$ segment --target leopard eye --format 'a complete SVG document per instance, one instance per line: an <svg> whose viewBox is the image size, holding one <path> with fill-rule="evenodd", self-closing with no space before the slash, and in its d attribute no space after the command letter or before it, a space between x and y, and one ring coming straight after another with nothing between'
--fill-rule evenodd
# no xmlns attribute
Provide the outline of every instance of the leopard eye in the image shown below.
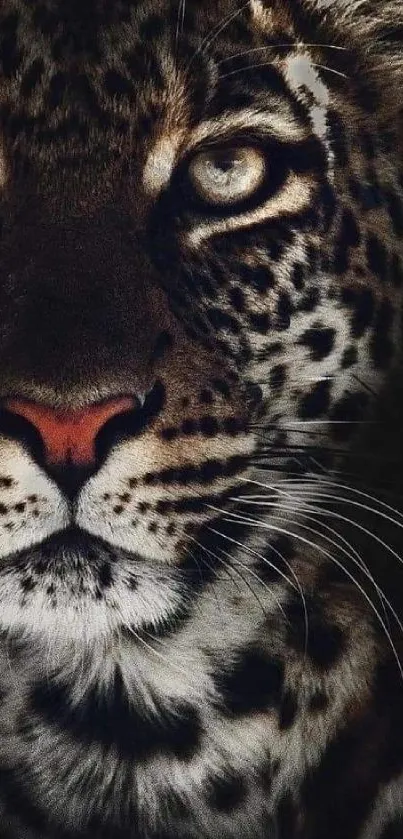
<svg viewBox="0 0 403 839"><path fill-rule="evenodd" d="M266 160L262 152L252 147L235 147L201 152L194 157L189 168L190 179L198 195L206 202L212 205L231 205L248 198L254 194L262 184L266 173Z"/></svg>

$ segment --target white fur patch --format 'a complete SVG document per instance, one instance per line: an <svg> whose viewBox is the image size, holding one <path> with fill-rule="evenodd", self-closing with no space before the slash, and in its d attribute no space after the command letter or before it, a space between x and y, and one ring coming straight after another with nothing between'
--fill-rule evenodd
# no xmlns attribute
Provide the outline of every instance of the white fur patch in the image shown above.
<svg viewBox="0 0 403 839"><path fill-rule="evenodd" d="M182 135L173 133L159 138L148 157L144 168L143 177L143 183L147 194L154 198L158 196L168 185L177 161L182 140Z"/></svg>
<svg viewBox="0 0 403 839"><path fill-rule="evenodd" d="M285 64L287 81L293 91L302 102L309 107L309 112L314 132L326 145L330 157L331 151L328 137L327 120L327 115L329 104L329 93L328 89L321 79L309 55L297 52L286 59Z"/></svg>

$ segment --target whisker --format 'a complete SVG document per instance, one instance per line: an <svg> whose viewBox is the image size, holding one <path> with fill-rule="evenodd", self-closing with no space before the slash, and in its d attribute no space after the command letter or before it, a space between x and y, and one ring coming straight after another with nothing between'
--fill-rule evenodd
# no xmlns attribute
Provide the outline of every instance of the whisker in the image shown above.
<svg viewBox="0 0 403 839"><path fill-rule="evenodd" d="M295 571L278 549L270 544L270 549L283 561L295 580L295 584L273 563L269 559L248 546L244 545L233 538L210 527L209 530L220 537L258 558L266 564L280 576L290 586L300 595L304 611L306 627L306 632L305 645L307 648L308 616L305 597L302 586ZM217 512L226 515L228 511L220 510L219 508L209 507ZM284 615L284 610L279 602L278 605Z"/></svg>
<svg viewBox="0 0 403 839"><path fill-rule="evenodd" d="M165 664L164 665L189 679L189 671L182 668L178 666L168 659L161 653L157 650L135 631L133 627L130 625L125 624L124 626L125 630L129 632L138 641L150 652L161 661Z"/></svg>
<svg viewBox="0 0 403 839"><path fill-rule="evenodd" d="M318 515L323 516L330 516L350 525L363 532L368 536L378 542L386 551L390 553L397 559L399 563L403 564L403 559L386 542L359 523L333 511L329 510L323 510L319 507L313 507L310 503L307 509L301 508L300 513L307 512L309 513L314 512ZM275 491L295 502L295 496L294 496L275 485L271 485L268 487L271 491ZM389 601L387 601L394 617L403 634L403 624L395 611ZM382 597L387 599L372 576L373 575L369 575L369 579L371 579L377 591L382 593ZM277 508L276 501L269 501L265 502L261 502L261 506L267 506ZM300 500L300 496L303 486L298 485L298 500ZM305 527L304 523L299 523L299 527ZM321 522L321 527L328 527ZM362 571L367 567L362 564ZM321 500L321 496L318 496L317 500ZM281 506L277 502L279 510ZM289 511L288 507L284 508ZM256 483L254 480L250 482ZM233 515L233 513L228 514Z"/></svg>
<svg viewBox="0 0 403 839"><path fill-rule="evenodd" d="M350 503L360 508L377 515L394 524L398 527L403 527L403 513L397 509L370 494L344 484L338 482L326 480L321 477L316 479L314 475L312 480L309 476L305 476L301 482L304 492L306 488L314 488L317 490L323 486L347 491L367 500L372 501L396 516L400 517L401 523L391 516L376 509L375 507L331 493L320 493L319 497L325 499L338 501L342 503ZM292 483L298 479L290 479L289 483ZM245 478L245 481L251 482L251 479ZM275 485L275 490L279 485Z"/></svg>
<svg viewBox="0 0 403 839"><path fill-rule="evenodd" d="M250 585L243 577L238 570L234 568L222 559L214 552L206 548L206 546L199 542L193 537L190 537L196 544L200 548L210 555L223 566L227 574L233 582L231 572L233 572L241 579L243 583L248 589L252 595L258 603L264 615L266 616L266 613L264 607L259 598L254 590ZM259 581L264 585L263 581Z"/></svg>
<svg viewBox="0 0 403 839"><path fill-rule="evenodd" d="M224 74L220 74L219 79L222 80L243 72L262 68L270 66L273 63L270 61L261 62L252 64L246 64L241 67ZM335 74L339 77L343 77L345 79L349 78L346 74L342 72L320 64L312 63L312 67Z"/></svg>
<svg viewBox="0 0 403 839"><path fill-rule="evenodd" d="M403 668L390 632L378 610L369 596L363 587L350 571L337 559L322 547L314 543L307 539L299 533L295 533L284 528L271 524L257 520L239 517L236 518L232 517L224 520L225 522L233 524L246 524L274 532L278 532L296 539L321 553L342 570L360 592L376 616L384 632L398 666L401 677L403 682Z"/></svg>
<svg viewBox="0 0 403 839"><path fill-rule="evenodd" d="M328 537L325 537L322 530L326 531L337 537L346 547L343 547L333 540L329 540L333 545L341 550L364 574L373 586L380 600L382 608L385 609L384 602L386 602L403 635L403 624L387 597L380 587L371 573L368 567L356 549L338 531L311 515L311 510L310 506L294 511L303 515L303 520L301 523L294 520L293 523L300 527L305 527L305 522L309 521L321 527L322 531L316 531L309 528L314 534L320 536L328 541ZM289 518L289 507L283 506L276 501L268 502L261 502L255 501L257 506L271 507L275 510L276 518L280 512L288 522ZM248 499L239 499L246 504L250 503Z"/></svg>
<svg viewBox="0 0 403 839"><path fill-rule="evenodd" d="M294 44L286 43L276 43L253 48L235 54L227 57L217 62L218 66L226 62L232 61L250 54L267 50L271 51L282 48L289 49L294 52L307 48L314 47L337 50L340 51L348 51L346 47L320 43L299 42Z"/></svg>
<svg viewBox="0 0 403 839"><path fill-rule="evenodd" d="M220 552L229 558L232 562L236 562L255 579L256 579L263 588L268 592L269 596L273 599L285 618L285 613L283 607L281 603L275 595L267 584L250 568L243 563L235 557L225 551L221 548L219 548ZM228 540L226 535L210 527L208 530L221 538L234 542L228 536ZM243 547L240 542L238 547Z"/></svg>
<svg viewBox="0 0 403 839"><path fill-rule="evenodd" d="M346 79L350 78L348 75L342 72L329 67L328 66L315 63L313 63L312 66L318 69L329 72L333 74L343 78Z"/></svg>
<svg viewBox="0 0 403 839"><path fill-rule="evenodd" d="M224 18L214 27L212 32L207 35L202 41L190 60L186 69L189 70L194 60L200 53L205 54L214 42L232 21L250 6L250 0L247 0L240 8L233 12L225 18Z"/></svg>
<svg viewBox="0 0 403 839"><path fill-rule="evenodd" d="M176 49L178 46L180 32L183 32L185 16L186 4L186 0L180 0L178 7L178 12L176 32Z"/></svg>

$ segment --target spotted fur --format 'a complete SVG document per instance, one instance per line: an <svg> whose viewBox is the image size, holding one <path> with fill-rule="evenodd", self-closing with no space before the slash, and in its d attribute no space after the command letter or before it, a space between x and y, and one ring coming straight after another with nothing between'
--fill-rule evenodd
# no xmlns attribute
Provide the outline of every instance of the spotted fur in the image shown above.
<svg viewBox="0 0 403 839"><path fill-rule="evenodd" d="M140 0L3 0L0 14L0 839L396 839L403 835L401 479L401 346L403 274L402 51L403 12L399 0L222 0ZM13 409L14 399L33 401L63 413L129 393L133 407L107 422L96 438L96 463L80 469L51 466L36 428ZM194 190L188 167L200 150L245 144L265 156L265 175L256 192L236 205L211 205Z"/></svg>

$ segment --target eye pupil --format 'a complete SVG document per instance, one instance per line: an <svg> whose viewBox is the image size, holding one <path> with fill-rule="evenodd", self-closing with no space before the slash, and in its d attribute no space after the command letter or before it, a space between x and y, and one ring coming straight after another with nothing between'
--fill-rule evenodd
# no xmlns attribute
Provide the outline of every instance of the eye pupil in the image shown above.
<svg viewBox="0 0 403 839"><path fill-rule="evenodd" d="M236 158L234 154L228 154L223 153L222 155L218 154L216 159L214 162L214 166L224 173L227 173L233 169L236 164Z"/></svg>

